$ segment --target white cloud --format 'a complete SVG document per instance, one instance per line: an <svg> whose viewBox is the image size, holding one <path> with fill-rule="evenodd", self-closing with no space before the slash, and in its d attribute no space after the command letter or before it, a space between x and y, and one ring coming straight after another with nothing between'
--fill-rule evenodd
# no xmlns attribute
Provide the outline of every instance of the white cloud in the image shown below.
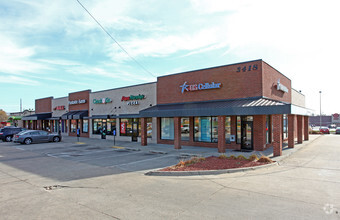
<svg viewBox="0 0 340 220"><path fill-rule="evenodd" d="M24 77L14 76L6 76L0 75L0 82L4 83L13 84L26 85L35 86L41 84L37 81L28 79Z"/></svg>

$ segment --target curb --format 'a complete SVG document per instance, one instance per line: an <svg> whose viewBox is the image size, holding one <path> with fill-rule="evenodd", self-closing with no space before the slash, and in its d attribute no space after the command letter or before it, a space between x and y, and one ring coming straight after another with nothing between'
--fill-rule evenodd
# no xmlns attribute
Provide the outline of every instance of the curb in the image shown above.
<svg viewBox="0 0 340 220"><path fill-rule="evenodd" d="M144 174L144 175L151 176L185 176L204 175L216 175L220 174L229 173L244 172L254 170L271 167L271 166L278 165L277 161L276 163L275 161L274 163L263 165L253 167L239 168L228 169L216 170L210 170L190 171L150 171Z"/></svg>
<svg viewBox="0 0 340 220"><path fill-rule="evenodd" d="M315 141L321 137L322 136L315 138L313 141L309 142L302 146L298 148L296 148L296 150L285 155L280 158L276 158L279 160L271 164L268 164L259 166L243 168L226 169L220 170L211 170L191 171L150 171L144 174L144 175L151 176L184 176L205 175L215 175L229 173L244 172L254 170L271 167L272 166L276 165L280 165L280 162L286 159L292 155Z"/></svg>

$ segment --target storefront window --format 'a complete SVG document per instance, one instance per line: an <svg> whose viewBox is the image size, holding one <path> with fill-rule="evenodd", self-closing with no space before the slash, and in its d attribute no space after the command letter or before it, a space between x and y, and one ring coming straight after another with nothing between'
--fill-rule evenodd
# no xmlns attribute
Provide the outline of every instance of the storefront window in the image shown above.
<svg viewBox="0 0 340 220"><path fill-rule="evenodd" d="M218 117L212 117L212 137L211 142L217 143L218 141Z"/></svg>
<svg viewBox="0 0 340 220"><path fill-rule="evenodd" d="M166 140L174 140L174 119L172 118L161 118L161 139Z"/></svg>
<svg viewBox="0 0 340 220"><path fill-rule="evenodd" d="M76 133L77 125L77 120L71 120L70 123L70 132L72 133Z"/></svg>
<svg viewBox="0 0 340 220"><path fill-rule="evenodd" d="M189 130L190 132L189 123L189 119L188 117L185 117L181 118L181 140L185 141L189 141Z"/></svg>
<svg viewBox="0 0 340 220"><path fill-rule="evenodd" d="M152 118L147 118L147 136L148 138L152 138Z"/></svg>
<svg viewBox="0 0 340 220"><path fill-rule="evenodd" d="M106 132L107 130L107 135L113 135L113 131L116 130L116 119L107 119L107 125Z"/></svg>
<svg viewBox="0 0 340 220"><path fill-rule="evenodd" d="M81 120L77 120L77 129L81 129Z"/></svg>
<svg viewBox="0 0 340 220"><path fill-rule="evenodd" d="M239 116L237 116L236 129L237 127L237 142L235 143L240 144L241 142L241 117Z"/></svg>
<svg viewBox="0 0 340 220"><path fill-rule="evenodd" d="M271 122L270 117L268 114L266 117L266 142L267 144L271 143Z"/></svg>
<svg viewBox="0 0 340 220"><path fill-rule="evenodd" d="M81 132L85 133L88 133L88 122L90 122L86 119L87 120L83 120L83 131Z"/></svg>
<svg viewBox="0 0 340 220"><path fill-rule="evenodd" d="M102 119L93 119L93 134L101 134L102 128Z"/></svg>
<svg viewBox="0 0 340 220"><path fill-rule="evenodd" d="M133 118L135 119L129 118L131 119L120 119L120 136L132 136L133 128L132 130L133 123L138 123L137 134L137 136L140 136L140 125L141 127L140 120L137 118Z"/></svg>
<svg viewBox="0 0 340 220"><path fill-rule="evenodd" d="M227 144L231 143L230 139L231 131L231 117L226 117L225 122L225 139Z"/></svg>
<svg viewBox="0 0 340 220"><path fill-rule="evenodd" d="M284 114L283 117L283 139L287 139L288 137L288 119L287 114Z"/></svg>
<svg viewBox="0 0 340 220"><path fill-rule="evenodd" d="M198 142L217 142L218 140L218 118L216 117L196 117L194 118L195 126L195 131L194 140Z"/></svg>

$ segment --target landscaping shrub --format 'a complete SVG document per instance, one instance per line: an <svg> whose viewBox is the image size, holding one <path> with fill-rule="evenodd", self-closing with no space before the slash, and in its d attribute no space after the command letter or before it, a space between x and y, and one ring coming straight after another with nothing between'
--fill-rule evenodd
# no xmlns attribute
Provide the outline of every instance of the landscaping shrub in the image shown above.
<svg viewBox="0 0 340 220"><path fill-rule="evenodd" d="M249 156L248 160L251 161L257 161L259 159L256 154L251 154L253 155Z"/></svg>
<svg viewBox="0 0 340 220"><path fill-rule="evenodd" d="M261 156L257 161L257 162L268 163L273 163L273 162L269 157L265 156Z"/></svg>
<svg viewBox="0 0 340 220"><path fill-rule="evenodd" d="M218 158L221 159L227 159L228 158L225 154L221 154L221 156L220 154Z"/></svg>
<svg viewBox="0 0 340 220"><path fill-rule="evenodd" d="M231 159L235 159L237 158L233 155L232 155L227 158Z"/></svg>
<svg viewBox="0 0 340 220"><path fill-rule="evenodd" d="M240 154L237 158L237 159L242 160L247 160L247 158L245 156L241 155Z"/></svg>

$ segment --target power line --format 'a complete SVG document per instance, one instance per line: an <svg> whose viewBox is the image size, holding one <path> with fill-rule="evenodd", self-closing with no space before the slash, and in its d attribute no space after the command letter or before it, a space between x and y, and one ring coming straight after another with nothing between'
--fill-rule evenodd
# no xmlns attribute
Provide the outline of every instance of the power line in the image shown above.
<svg viewBox="0 0 340 220"><path fill-rule="evenodd" d="M132 60L146 72L151 75L151 76L156 77L149 71L140 63L125 50L122 45L120 45L118 41L115 39L113 37L99 22L84 6L79 0L76 1L82 6L82 7L92 18L101 28L119 47L129 56Z"/></svg>

